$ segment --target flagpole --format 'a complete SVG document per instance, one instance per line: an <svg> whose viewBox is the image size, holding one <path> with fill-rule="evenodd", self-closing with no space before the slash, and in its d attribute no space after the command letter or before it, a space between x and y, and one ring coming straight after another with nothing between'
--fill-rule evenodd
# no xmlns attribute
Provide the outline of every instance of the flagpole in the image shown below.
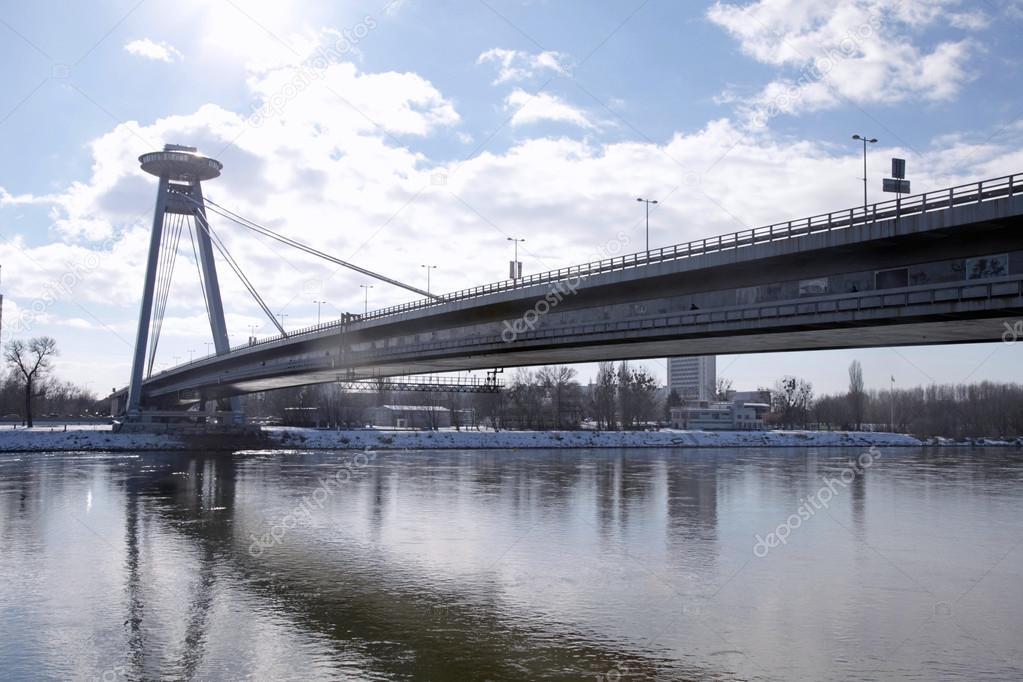
<svg viewBox="0 0 1023 682"><path fill-rule="evenodd" d="M895 380L893 375L891 375L890 406L890 430L894 433L894 392Z"/></svg>

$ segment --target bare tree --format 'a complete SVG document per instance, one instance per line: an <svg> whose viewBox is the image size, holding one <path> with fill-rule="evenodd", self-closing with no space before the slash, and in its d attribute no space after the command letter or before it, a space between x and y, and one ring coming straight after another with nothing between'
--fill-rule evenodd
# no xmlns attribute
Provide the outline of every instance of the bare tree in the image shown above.
<svg viewBox="0 0 1023 682"><path fill-rule="evenodd" d="M863 379L862 368L858 360L853 360L848 369L849 377L849 383L848 398L850 410L850 414L855 430L860 430L863 421L866 395L864 389L864 383Z"/></svg>
<svg viewBox="0 0 1023 682"><path fill-rule="evenodd" d="M537 380L547 393L552 409L555 428L564 428L566 423L565 414L571 411L573 400L578 394L578 388L574 379L577 371L567 366L557 365L542 367L537 374Z"/></svg>
<svg viewBox="0 0 1023 682"><path fill-rule="evenodd" d="M5 361L20 374L25 383L24 401L26 426L33 427L32 405L33 389L37 382L41 380L52 365L52 358L58 354L55 340L50 337L44 336L30 339L27 343L20 340L13 340L8 343L4 353Z"/></svg>
<svg viewBox="0 0 1023 682"><path fill-rule="evenodd" d="M793 376L785 376L777 381L772 392L772 399L775 416L786 427L805 426L807 421L808 412L813 402L813 393L812 384Z"/></svg>
<svg viewBox="0 0 1023 682"><path fill-rule="evenodd" d="M644 366L634 369L628 363L624 361L620 363L617 375L618 387L618 399L621 421L623 429L631 429L642 428L645 422L655 418L656 406L655 397L657 390L657 381Z"/></svg>
<svg viewBox="0 0 1023 682"><path fill-rule="evenodd" d="M714 390L716 399L720 401L727 401L729 398L729 394L733 388L733 380L722 377L717 379L716 385Z"/></svg>
<svg viewBox="0 0 1023 682"><path fill-rule="evenodd" d="M594 414L598 427L609 430L615 430L617 426L616 411L616 396L618 388L618 382L613 363L603 362L598 365L597 381L592 397Z"/></svg>

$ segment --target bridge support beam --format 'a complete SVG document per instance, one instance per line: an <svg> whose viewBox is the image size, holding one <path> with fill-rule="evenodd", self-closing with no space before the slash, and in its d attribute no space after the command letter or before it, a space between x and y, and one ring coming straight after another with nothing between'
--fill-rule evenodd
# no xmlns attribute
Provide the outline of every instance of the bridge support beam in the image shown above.
<svg viewBox="0 0 1023 682"><path fill-rule="evenodd" d="M137 418L141 411L141 401L142 385L155 290L156 281L163 230L163 223L166 210L169 179L164 175L159 182L146 269L142 299L140 307L139 319L127 400L126 413L129 418Z"/></svg>
<svg viewBox="0 0 1023 682"><path fill-rule="evenodd" d="M197 224L196 235L202 274L206 293L210 325L216 355L220 356L230 352L230 347L212 244L209 232ZM209 225L205 209L201 185L198 181L192 185L192 197L198 203L194 209L195 219L205 225ZM238 396L225 400L218 401L219 409L240 414L240 404Z"/></svg>

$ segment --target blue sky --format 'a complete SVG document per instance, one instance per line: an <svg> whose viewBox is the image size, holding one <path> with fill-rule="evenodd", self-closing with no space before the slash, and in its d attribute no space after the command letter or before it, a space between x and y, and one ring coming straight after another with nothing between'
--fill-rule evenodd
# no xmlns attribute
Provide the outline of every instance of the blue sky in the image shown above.
<svg viewBox="0 0 1023 682"><path fill-rule="evenodd" d="M51 334L61 346L60 373L101 391L125 382L132 345L154 186L134 158L167 142L194 143L225 163L224 175L206 188L212 198L325 250L423 286L421 263L433 263L436 292L503 278L510 255L506 235L525 237L522 255L527 273L593 259L623 230L638 251L643 235L637 194L662 199L652 216L651 242L657 246L855 205L861 201L859 150L849 138L856 131L880 138L869 164L874 195L891 156L904 156L916 192L1023 170L1020 69L1023 2L761 0L749 3L484 0L318 3L138 0L84 4L0 2L0 143L0 251L5 299L5 336ZM1023 380L1018 346L988 344L967 347L883 349L720 358L718 370L743 388L766 384L785 372L806 376L822 391L841 390L850 359L862 359L868 384L881 389L893 373L901 385L978 379ZM324 316L361 308L361 278L253 242L223 226L225 238L273 309L286 312L291 328L315 322L315 299L327 299ZM182 266L176 276L157 365L204 353L209 335L191 268ZM234 344L243 341L250 325L271 328L229 273L222 275ZM380 307L408 299L402 291L377 285L370 304Z"/></svg>

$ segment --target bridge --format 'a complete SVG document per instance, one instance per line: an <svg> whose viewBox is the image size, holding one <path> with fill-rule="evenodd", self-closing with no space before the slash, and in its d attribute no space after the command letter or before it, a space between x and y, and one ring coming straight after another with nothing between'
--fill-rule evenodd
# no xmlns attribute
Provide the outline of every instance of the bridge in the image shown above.
<svg viewBox="0 0 1023 682"><path fill-rule="evenodd" d="M178 409L218 399L225 410L228 400L244 393L333 381L353 382L403 376L502 367L694 355L999 341L1023 314L1023 175L1016 174L948 188L488 284L437 296L349 264L343 264L425 295L420 300L295 330L227 348L226 333L215 354L139 378L139 404L152 409ZM205 209L256 230L260 226L202 198L199 190L184 208L211 235ZM118 412L132 411L130 387L113 395Z"/></svg>

